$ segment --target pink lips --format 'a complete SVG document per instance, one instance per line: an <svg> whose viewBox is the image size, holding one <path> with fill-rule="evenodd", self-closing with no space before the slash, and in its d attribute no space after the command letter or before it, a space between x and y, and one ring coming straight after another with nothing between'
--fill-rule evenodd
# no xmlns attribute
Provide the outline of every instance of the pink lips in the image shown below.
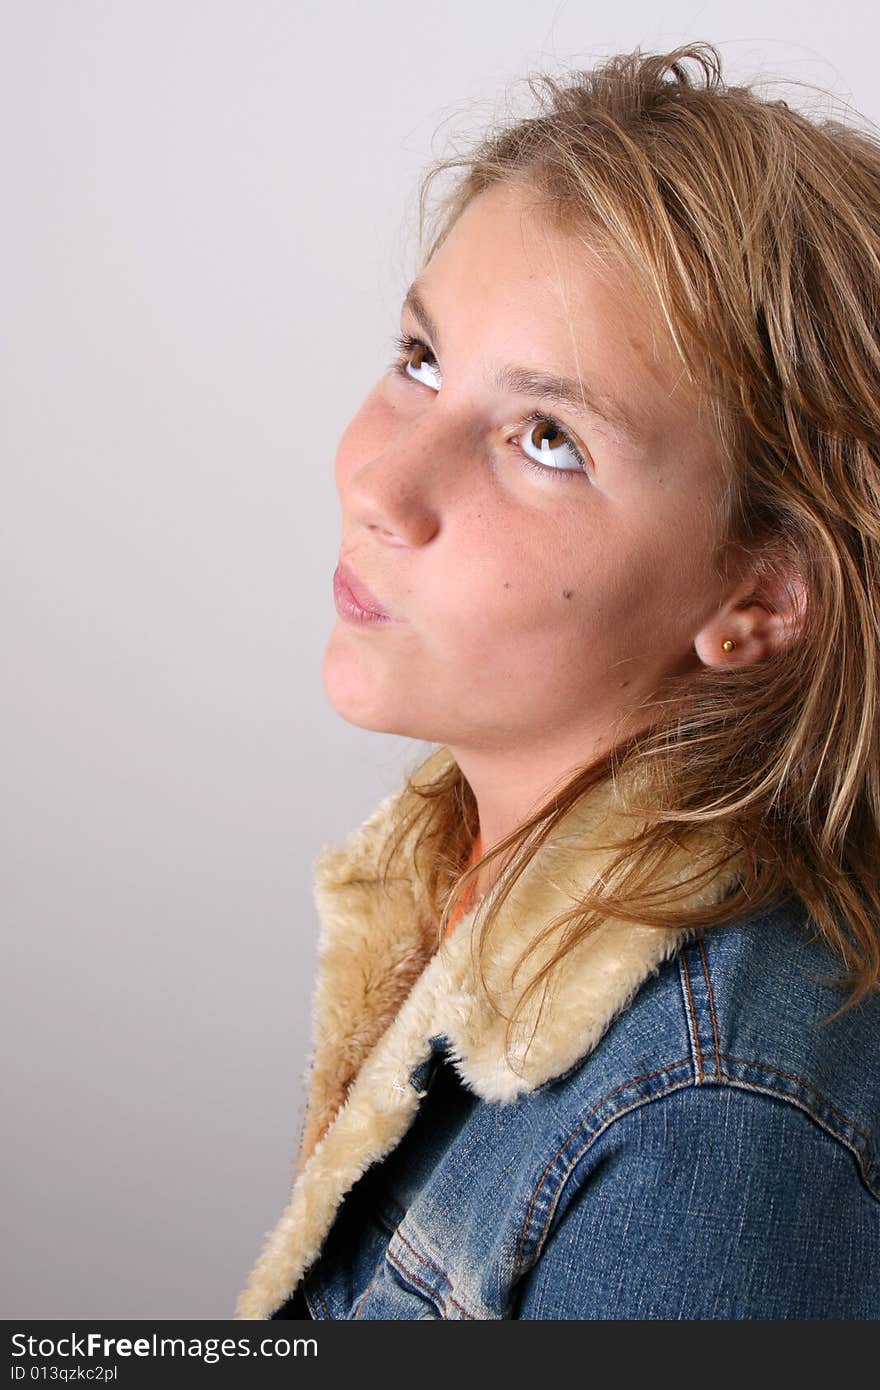
<svg viewBox="0 0 880 1390"><path fill-rule="evenodd" d="M344 616L357 621L391 621L391 616L382 606L373 594L349 568L340 561L333 577L334 597L337 609Z"/></svg>

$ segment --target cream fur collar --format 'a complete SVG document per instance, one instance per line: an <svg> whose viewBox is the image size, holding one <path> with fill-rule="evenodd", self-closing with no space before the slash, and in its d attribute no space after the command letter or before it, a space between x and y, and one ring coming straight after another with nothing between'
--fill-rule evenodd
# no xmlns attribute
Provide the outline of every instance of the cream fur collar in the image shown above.
<svg viewBox="0 0 880 1390"><path fill-rule="evenodd" d="M449 1058L466 1085L487 1102L505 1103L563 1073L588 1054L647 979L695 933L629 925L610 919L571 952L554 974L552 995L528 1053L522 1056L535 1010L513 1050L522 1077L504 1060L505 1021L486 1002L472 958L473 910L439 946L417 875L391 880L385 893L378 879L379 854L389 830L408 804L405 790L399 789L384 799L344 845L324 847L314 864L314 893L321 924L317 980L313 996L313 1050L308 1077L306 1115L296 1175L287 1207L265 1244L235 1307L235 1319L267 1319L288 1295L318 1253L343 1197L364 1171L398 1144L415 1117L422 1096L408 1080L430 1051L429 1038L442 1033L450 1040ZM555 938L511 982L511 971L526 942L553 917L571 907L580 887L597 882L613 854L603 845L617 834L633 833L634 823L625 816L627 789L637 783L634 772L596 790L571 812L535 857L503 905L492 933L485 977L508 1015L537 964L553 953ZM706 831L672 862L663 882L682 883L719 843ZM733 860L699 889L680 895L685 904L707 906L726 896L737 874ZM432 780L453 760L443 746L420 766L419 781Z"/></svg>

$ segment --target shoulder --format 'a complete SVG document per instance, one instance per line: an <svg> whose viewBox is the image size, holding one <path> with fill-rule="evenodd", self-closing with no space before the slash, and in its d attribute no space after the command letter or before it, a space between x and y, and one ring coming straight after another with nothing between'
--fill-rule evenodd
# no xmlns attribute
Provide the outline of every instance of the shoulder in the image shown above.
<svg viewBox="0 0 880 1390"><path fill-rule="evenodd" d="M835 1019L831 1017L847 999L846 989L835 982L842 972L841 963L810 920L801 901L790 896L773 909L704 934L679 953L667 983L681 995L695 1088L710 1085L739 1088L795 1106L828 1134L850 1150L870 1191L880 1200L880 993L874 992Z"/></svg>
<svg viewBox="0 0 880 1390"><path fill-rule="evenodd" d="M846 996L832 981L839 972L830 948L810 934L801 906L788 900L777 908L697 937L661 967L609 1029L594 1052L563 1077L541 1088L552 1118L553 1146L530 1206L528 1274L523 1285L523 1317L880 1317L875 1258L880 1240L880 1168L878 1162L880 999L874 994L830 1024L826 1022Z"/></svg>
<svg viewBox="0 0 880 1390"><path fill-rule="evenodd" d="M560 1106L560 1119L569 1107L604 1124L633 1108L685 1088L695 1092L694 1106L718 1087L770 1098L799 1109L831 1137L849 1149L869 1190L880 1200L880 992L872 994L831 1022L830 1017L847 996L833 981L841 971L836 957L810 924L800 900L787 898L771 909L695 937L646 981L627 1009L616 1018L594 1051L563 1076L541 1089ZM720 1114L717 1097L703 1108Z"/></svg>
<svg viewBox="0 0 880 1390"><path fill-rule="evenodd" d="M880 1244L880 1204L865 1186L850 1152L801 1109L765 1093L717 1085L698 1089L684 1087L621 1113L592 1143L566 1153L567 1180L544 1194L540 1236L529 1244L528 1266L518 1284L519 1317L601 1319L879 1318L880 1314L877 1255Z"/></svg>

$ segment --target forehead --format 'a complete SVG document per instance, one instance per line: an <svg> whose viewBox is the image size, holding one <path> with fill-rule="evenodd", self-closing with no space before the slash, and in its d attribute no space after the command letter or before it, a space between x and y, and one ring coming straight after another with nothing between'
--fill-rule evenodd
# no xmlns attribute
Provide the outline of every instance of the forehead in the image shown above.
<svg viewBox="0 0 880 1390"><path fill-rule="evenodd" d="M646 432L694 417L699 405L696 393L688 382L657 307L649 302L622 264L602 253L594 237L554 226L535 191L523 184L495 184L472 199L418 278L418 286L434 317L445 346L452 347L452 339L482 348L497 364L528 354L535 366L586 379L610 395L625 393L629 412Z"/></svg>

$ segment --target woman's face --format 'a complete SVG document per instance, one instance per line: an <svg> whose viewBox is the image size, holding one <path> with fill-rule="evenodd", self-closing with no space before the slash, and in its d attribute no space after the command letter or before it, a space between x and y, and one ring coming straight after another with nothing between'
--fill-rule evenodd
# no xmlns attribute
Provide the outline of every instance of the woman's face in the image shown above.
<svg viewBox="0 0 880 1390"><path fill-rule="evenodd" d="M547 226L524 189L499 184L471 202L418 280L415 307L403 307L400 330L425 344L401 355L408 371L382 374L341 436L334 466L342 513L340 557L398 621L361 627L337 618L326 647L322 675L330 702L351 723L465 750L532 750L574 765L624 731L649 722L636 709L665 673L699 666L693 639L721 601L712 518L722 487L720 465L670 353L630 284L603 268L588 246ZM523 371L579 381L594 409L530 392ZM598 411L609 404L630 422L604 420Z"/></svg>

